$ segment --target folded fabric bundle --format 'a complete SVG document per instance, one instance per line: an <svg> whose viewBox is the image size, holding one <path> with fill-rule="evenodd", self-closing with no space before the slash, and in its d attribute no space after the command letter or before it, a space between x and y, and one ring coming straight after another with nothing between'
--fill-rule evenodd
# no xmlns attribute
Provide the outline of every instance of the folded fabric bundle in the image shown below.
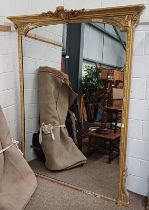
<svg viewBox="0 0 149 210"><path fill-rule="evenodd" d="M16 145L16 141L12 140L10 135L9 128L8 128L6 120L2 111L1 106L0 109L0 210L23 210L30 199L36 188L37 184L36 178L33 172L23 157L21 153L18 149Z"/></svg>
<svg viewBox="0 0 149 210"><path fill-rule="evenodd" d="M86 157L82 153L77 147L69 136L67 130L65 126L66 117L68 112L69 107L72 105L77 96L77 94L73 91L69 85L68 75L56 70L49 67L40 67L38 70L38 91L40 119L40 127L41 125L40 134L40 140L44 154L45 154L46 162L45 161L46 167L50 170L62 170L71 168L86 163Z"/></svg>

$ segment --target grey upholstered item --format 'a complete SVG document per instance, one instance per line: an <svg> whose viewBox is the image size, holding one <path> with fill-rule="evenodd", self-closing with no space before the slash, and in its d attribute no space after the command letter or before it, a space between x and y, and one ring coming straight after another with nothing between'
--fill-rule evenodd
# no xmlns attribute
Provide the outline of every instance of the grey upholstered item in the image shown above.
<svg viewBox="0 0 149 210"><path fill-rule="evenodd" d="M45 155L46 161L46 167L50 170L62 170L71 168L86 163L86 158L77 147L69 136L67 130L65 126L66 116L69 108L73 103L77 96L77 94L70 88L69 83L68 76L65 74L49 67L40 67L38 70L38 89L40 120L40 126L42 127L41 131L42 139L42 145L43 151Z"/></svg>
<svg viewBox="0 0 149 210"><path fill-rule="evenodd" d="M36 178L33 172L14 143L12 141L7 123L1 108L0 106L0 210L23 210L30 199L35 190L37 185Z"/></svg>

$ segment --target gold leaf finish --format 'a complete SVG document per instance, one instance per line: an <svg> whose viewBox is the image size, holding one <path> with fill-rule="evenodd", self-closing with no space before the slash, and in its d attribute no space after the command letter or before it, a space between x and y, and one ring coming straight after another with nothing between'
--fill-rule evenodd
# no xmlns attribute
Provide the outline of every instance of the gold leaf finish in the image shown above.
<svg viewBox="0 0 149 210"><path fill-rule="evenodd" d="M18 31L19 49L19 56L20 78L20 85L21 107L21 120L22 140L21 144L23 153L25 153L25 117L24 108L25 110L24 101L24 89L22 49L22 35L26 35L30 30L37 27L46 26L52 24L58 24L86 22L100 22L104 23L111 24L118 27L121 31L125 31L127 33L126 56L126 62L124 74L124 93L123 106L122 117L121 140L121 149L119 166L119 176L118 193L117 198L114 199L105 197L104 195L98 195L94 192L90 193L85 190L83 192L107 199L123 205L128 205L129 201L129 195L125 186L127 174L126 163L127 134L128 126L128 120L129 102L130 90L131 74L132 58L134 35L134 30L139 21L141 12L144 8L144 5L133 5L131 6L119 7L115 7L99 9L85 10L86 9L78 10L67 10L62 7L58 7L54 13L50 11L35 15L31 15L8 17L13 22ZM63 185L63 182L59 181ZM69 184L64 184L70 186ZM74 188L78 188L74 186Z"/></svg>
<svg viewBox="0 0 149 210"><path fill-rule="evenodd" d="M100 9L84 10L86 9L76 10L68 10L61 6L56 8L55 12L50 11L39 14L31 15L18 16L8 17L8 19L12 20L18 30L19 34L24 35L29 31L34 28L51 24L76 23L74 22L92 22L92 19L97 19L102 20L103 23L106 23L114 25L120 28L121 31L127 31L128 26L129 27L135 27L139 20L140 12L144 9L144 5L136 5L132 6L120 7L115 7Z"/></svg>
<svg viewBox="0 0 149 210"><path fill-rule="evenodd" d="M63 8L65 7L57 7L56 11L54 12L49 11L47 12L42 13L38 16L48 18L56 17L54 18L60 18L64 20L67 20L71 18L76 17L80 15L84 15L83 14L85 11L85 9L77 10L70 10L70 11L66 9Z"/></svg>

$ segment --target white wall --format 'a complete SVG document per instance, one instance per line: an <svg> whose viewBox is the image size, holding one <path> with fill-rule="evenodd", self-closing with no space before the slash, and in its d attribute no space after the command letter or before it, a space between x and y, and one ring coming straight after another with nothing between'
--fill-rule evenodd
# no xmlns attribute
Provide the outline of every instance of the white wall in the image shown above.
<svg viewBox="0 0 149 210"><path fill-rule="evenodd" d="M141 22L146 22L148 25L140 25L137 29L135 44L133 64L132 91L131 98L129 120L128 147L127 158L129 177L128 175L127 183L128 189L146 196L149 191L148 183L149 175L149 156L148 142L149 110L149 75L148 71L149 61L149 48L148 50L149 42L149 0L93 0L86 0L82 1L78 0L64 0L64 6L69 9L73 8L74 9L87 8L85 9L115 6L133 4L146 4L146 8L141 17ZM0 103L2 106L9 123L13 136L17 136L17 129L12 129L17 123L17 105L18 103L16 97L16 78L18 77L17 52L17 44L16 35L14 32L10 33L2 33L1 31L0 36ZM36 13L49 10L54 10L56 6L61 4L61 0L45 0L41 1L29 0L7 0L3 1L2 1L0 9L0 23L7 23L6 16L11 15L15 15ZM13 96L11 99L2 91L7 91ZM8 47L13 46L11 50Z"/></svg>
<svg viewBox="0 0 149 210"><path fill-rule="evenodd" d="M18 124L18 117L19 117L17 113L18 107L18 93L17 88L18 84L18 72L15 70L18 69L18 61L17 56L18 58L17 45L17 33L15 32L9 33L4 32L0 32L0 83L0 104L4 112L6 118L13 138L17 139L19 134Z"/></svg>
<svg viewBox="0 0 149 210"><path fill-rule="evenodd" d="M128 138L127 161L128 171L129 175L127 181L127 185L130 190L137 192L140 194L147 195L149 192L149 25L143 25L137 27L135 35L135 40L133 62L132 76L131 93L130 105L129 116L129 125Z"/></svg>

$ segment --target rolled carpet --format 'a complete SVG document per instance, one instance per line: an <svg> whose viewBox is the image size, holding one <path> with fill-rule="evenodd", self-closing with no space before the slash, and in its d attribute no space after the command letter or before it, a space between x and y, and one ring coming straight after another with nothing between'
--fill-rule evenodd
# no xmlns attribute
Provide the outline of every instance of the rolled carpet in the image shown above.
<svg viewBox="0 0 149 210"><path fill-rule="evenodd" d="M37 184L36 178L32 170L29 166L26 161L23 157L21 153L16 146L16 141L12 140L10 135L9 128L8 128L6 120L2 111L1 106L0 108L0 210L20 210L24 209L30 199L36 188Z"/></svg>
<svg viewBox="0 0 149 210"><path fill-rule="evenodd" d="M56 70L49 67L40 67L38 70L38 95L39 101L40 123L41 128L40 131L40 140L45 157L46 161L45 163L46 167L50 170L62 170L71 168L86 163L86 157L82 153L77 147L70 136L69 138L68 132L65 126L66 117L70 106L72 105L77 96L77 95L72 89L69 84L68 75Z"/></svg>

